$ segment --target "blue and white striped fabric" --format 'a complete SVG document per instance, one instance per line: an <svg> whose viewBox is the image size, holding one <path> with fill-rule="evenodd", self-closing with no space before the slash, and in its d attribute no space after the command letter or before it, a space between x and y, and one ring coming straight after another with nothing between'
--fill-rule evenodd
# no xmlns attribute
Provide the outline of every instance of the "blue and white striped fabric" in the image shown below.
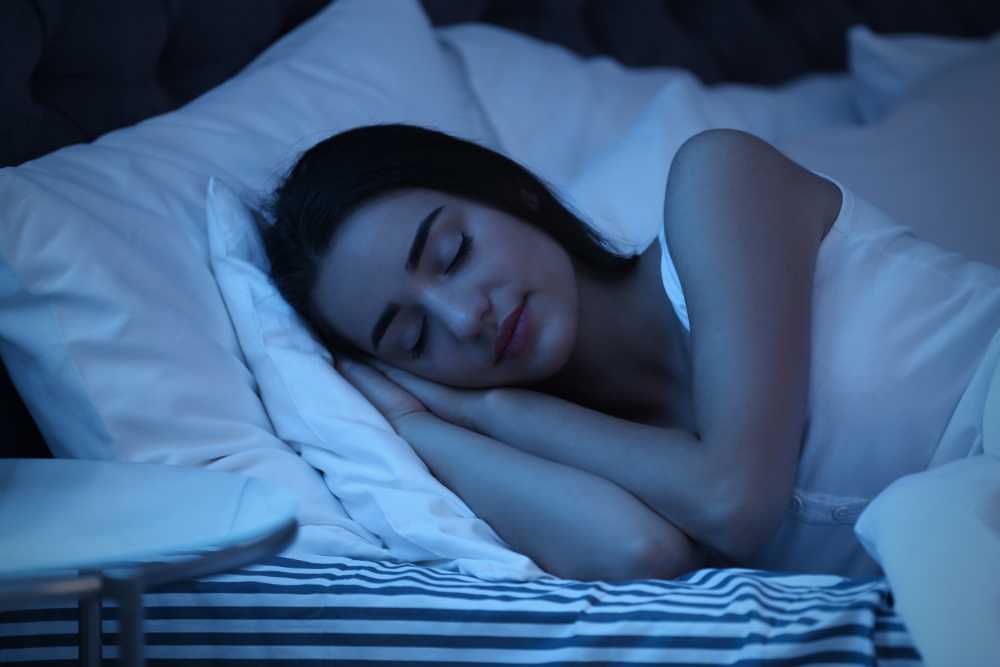
<svg viewBox="0 0 1000 667"><path fill-rule="evenodd" d="M384 663L471 665L598 663L608 665L921 665L901 619L892 611L890 589L884 578L862 581L819 575L796 575L737 569L704 569L675 581L645 580L623 583L583 582L547 577L527 583L498 583L419 565L313 557L310 562L278 557L238 572L174 585L146 595L146 656L150 664L204 665L220 661L273 665ZM75 603L49 604L33 609L0 611L0 663L7 665L71 665L77 658L77 613ZM117 657L117 609L109 602L104 609L104 658Z"/></svg>

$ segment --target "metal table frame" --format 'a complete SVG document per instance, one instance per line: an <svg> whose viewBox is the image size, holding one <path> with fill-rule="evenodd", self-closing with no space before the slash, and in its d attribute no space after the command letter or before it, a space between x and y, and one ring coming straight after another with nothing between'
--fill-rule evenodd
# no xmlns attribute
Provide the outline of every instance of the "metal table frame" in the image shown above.
<svg viewBox="0 0 1000 667"><path fill-rule="evenodd" d="M143 667L145 663L144 648L144 611L142 594L158 586L178 580L192 579L228 571L257 562L286 548L294 539L299 525L294 518L265 534L221 549L180 555L181 560L150 563L124 563L116 567L7 581L0 579L0 603L14 603L32 600L59 598L79 598L79 663L87 667L100 666L102 658L102 601L106 596L115 599L119 607L119 664L128 667Z"/></svg>

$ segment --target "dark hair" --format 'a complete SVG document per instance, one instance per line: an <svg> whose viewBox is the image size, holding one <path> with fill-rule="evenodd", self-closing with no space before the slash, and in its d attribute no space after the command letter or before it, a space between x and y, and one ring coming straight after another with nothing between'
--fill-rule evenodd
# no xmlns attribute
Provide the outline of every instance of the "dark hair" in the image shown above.
<svg viewBox="0 0 1000 667"><path fill-rule="evenodd" d="M600 277L613 281L627 275L636 264L639 255L621 256L610 249L604 237L568 209L544 182L514 160L478 144L431 129L406 124L382 124L355 128L332 136L305 151L258 212L264 245L271 265L271 275L280 293L332 347L348 352L361 352L315 317L308 301L318 279L320 265L336 230L350 212L371 198L396 189L414 187L436 190L472 199L524 220L548 234Z"/></svg>

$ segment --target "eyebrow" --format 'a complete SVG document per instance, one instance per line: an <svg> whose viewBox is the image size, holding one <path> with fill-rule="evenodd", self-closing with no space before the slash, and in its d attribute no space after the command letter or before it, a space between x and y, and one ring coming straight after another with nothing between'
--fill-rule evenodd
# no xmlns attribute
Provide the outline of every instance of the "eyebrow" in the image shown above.
<svg viewBox="0 0 1000 667"><path fill-rule="evenodd" d="M421 222L413 239L404 268L408 273L412 273L418 268L432 224L444 207L443 204L430 212ZM373 349L377 350L384 335L400 308L399 304L390 302L379 317L372 331L371 338Z"/></svg>

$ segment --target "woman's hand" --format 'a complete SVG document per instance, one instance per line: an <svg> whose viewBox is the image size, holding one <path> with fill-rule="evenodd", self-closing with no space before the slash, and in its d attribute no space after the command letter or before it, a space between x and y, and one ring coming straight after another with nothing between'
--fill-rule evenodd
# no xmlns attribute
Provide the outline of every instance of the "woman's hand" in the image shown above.
<svg viewBox="0 0 1000 667"><path fill-rule="evenodd" d="M410 414L422 412L428 412L428 408L417 398L367 363L353 360L339 354L334 364L335 369L356 388L373 404L395 428L397 421Z"/></svg>
<svg viewBox="0 0 1000 667"><path fill-rule="evenodd" d="M482 432L481 420L484 414L486 397L492 389L478 389L458 388L430 381L374 359L367 362L380 371L388 378L404 389L429 410L442 419L465 428Z"/></svg>

